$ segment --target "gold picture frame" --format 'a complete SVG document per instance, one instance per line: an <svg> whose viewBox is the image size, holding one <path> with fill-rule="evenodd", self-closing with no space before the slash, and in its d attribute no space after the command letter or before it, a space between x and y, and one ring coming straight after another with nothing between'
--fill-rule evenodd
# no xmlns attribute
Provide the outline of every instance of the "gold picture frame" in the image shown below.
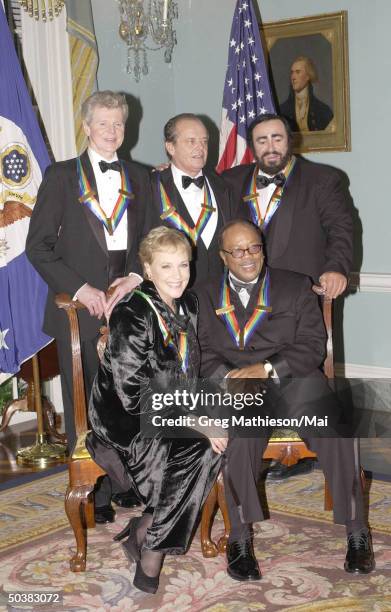
<svg viewBox="0 0 391 612"><path fill-rule="evenodd" d="M294 132L294 152L299 153L314 151L351 151L350 130L349 82L347 23L347 11L342 11L337 13L317 15L262 24L261 28L268 56L272 87L274 91L278 111L290 118ZM291 81L291 67L297 58L310 58L318 76L310 86L311 93L307 96L301 120L303 126L311 126L307 129L299 128L296 119L297 104L304 104L301 100L297 102Z"/></svg>

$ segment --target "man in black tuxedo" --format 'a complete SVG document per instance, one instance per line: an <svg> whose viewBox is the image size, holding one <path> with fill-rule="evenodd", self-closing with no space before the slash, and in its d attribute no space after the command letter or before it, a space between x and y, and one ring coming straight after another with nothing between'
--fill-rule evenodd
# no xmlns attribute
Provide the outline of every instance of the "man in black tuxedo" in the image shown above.
<svg viewBox="0 0 391 612"><path fill-rule="evenodd" d="M220 252L226 268L223 278L213 279L197 289L199 304L199 340L201 348L201 376L228 380L227 384L249 383L254 378L252 389L267 389L263 407L252 406L251 414L263 416L267 414L276 418L328 417L332 423L334 437L329 437L330 428L319 437L320 430L298 429L310 448L315 452L329 484L334 504L334 522L347 525L348 546L345 567L347 572L367 573L373 570L374 564L370 535L364 515L358 446L358 440L336 436L338 405L324 375L319 369L324 358L326 337L321 312L309 279L303 275L266 266L262 252L262 238L259 229L246 219L229 222L221 234ZM225 451L226 461L223 473L231 528L227 549L228 573L236 580L256 580L261 578L252 547L251 523L264 519L257 491L257 481L265 448L273 428L254 426L248 439L246 430L234 432ZM261 313L255 324L251 325L257 312Z"/></svg>
<svg viewBox="0 0 391 612"><path fill-rule="evenodd" d="M104 322L104 315L108 318L115 304L140 282L137 259L138 247L144 227L145 203L150 196L148 171L137 164L118 159L117 152L123 141L125 124L128 114L128 107L124 96L110 91L95 92L82 105L83 127L89 142L87 150L78 158L56 163L48 168L40 187L30 224L26 247L27 256L46 282L49 288L43 328L46 333L56 338L59 356L65 424L69 445L72 449L76 438L73 414L72 368L69 326L65 313L56 307L54 298L57 293L68 293L87 307L79 313L83 366L87 400L99 363L96 347L100 327ZM95 517L98 522L113 522L115 513L110 504L111 482L106 478L95 496ZM122 494L117 489L112 498L120 505L131 507L139 504L133 493ZM110 299L106 299L106 292L109 287L113 290Z"/></svg>
<svg viewBox="0 0 391 612"><path fill-rule="evenodd" d="M190 113L184 113L171 118L164 127L165 148L170 159L170 166L161 171L154 171L151 175L152 189L153 193L151 207L147 214L145 233L151 229L162 224L182 230L188 237L193 247L193 256L190 285L201 282L211 275L218 273L222 270L222 263L218 255L218 234L224 224L232 218L232 209L229 190L224 181L211 169L205 167L207 161L209 136L206 127L199 117Z"/></svg>
<svg viewBox="0 0 391 612"><path fill-rule="evenodd" d="M345 291L353 257L353 227L351 213L348 206L348 195L344 189L340 173L336 170L292 155L292 133L287 119L279 115L266 114L254 119L248 130L248 141L254 153L256 163L234 167L221 174L233 191L233 203L237 205L236 216L250 219L262 229L268 266L292 271L308 275L327 297L335 298ZM276 464L269 471L269 477L284 478L297 473L304 473L313 467L313 461L307 459L290 468Z"/></svg>
<svg viewBox="0 0 391 612"><path fill-rule="evenodd" d="M232 189L237 216L250 219L261 228L265 245L268 266L298 272L310 276L315 284L319 283L327 297L335 298L345 291L348 275L352 268L353 248L353 225L348 203L348 195L343 186L340 172L332 168L292 156L292 134L286 119L278 115L266 114L255 119L248 129L248 141L253 151L256 162L227 170L222 175Z"/></svg>

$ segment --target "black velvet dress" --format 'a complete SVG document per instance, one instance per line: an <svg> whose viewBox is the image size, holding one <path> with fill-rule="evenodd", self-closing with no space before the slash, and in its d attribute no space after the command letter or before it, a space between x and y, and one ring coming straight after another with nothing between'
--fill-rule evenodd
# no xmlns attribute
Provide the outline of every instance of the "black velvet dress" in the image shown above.
<svg viewBox="0 0 391 612"><path fill-rule="evenodd" d="M152 282L144 281L139 289L150 298L172 335L175 346L165 344L157 315L145 299L134 291L120 301L114 309L110 319L110 333L106 349L93 386L89 408L89 418L92 431L89 435L87 444L96 462L104 468L110 476L125 486L133 486L149 512L153 513L153 524L148 530L144 546L149 549L182 555L188 548L200 510L217 476L220 465L220 456L213 452L209 441L206 437L168 438L158 433L148 438L140 428L140 414L153 411L147 398L152 379L163 389L173 392L173 385L180 387L198 376L200 357L197 339L195 334L198 307L195 296L187 292L176 302L177 310L183 315L175 315L161 299ZM180 357L176 349L178 345L178 332L187 331L189 346L189 363L185 374L182 370Z"/></svg>

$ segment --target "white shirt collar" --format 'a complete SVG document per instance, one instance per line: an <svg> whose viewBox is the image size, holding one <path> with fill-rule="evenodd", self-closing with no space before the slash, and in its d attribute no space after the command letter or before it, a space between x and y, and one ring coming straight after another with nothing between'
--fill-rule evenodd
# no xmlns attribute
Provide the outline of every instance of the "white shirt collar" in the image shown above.
<svg viewBox="0 0 391 612"><path fill-rule="evenodd" d="M100 161L104 159L100 154L90 147L89 146L87 150L91 163L95 166L99 165L99 161ZM116 152L115 152L111 160L104 160L109 162L109 163L113 161L118 160L118 156Z"/></svg>
<svg viewBox="0 0 391 612"><path fill-rule="evenodd" d="M280 174L278 173L272 174L268 174L262 170L260 169L259 168L258 175L263 175L269 178L271 178L277 174ZM285 167L281 170L278 172L282 172L284 173L286 168L288 165L290 160L289 160ZM275 185L272 186L275 187Z"/></svg>
<svg viewBox="0 0 391 612"><path fill-rule="evenodd" d="M181 177L184 176L188 176L188 174L178 168L171 162L171 168L174 180L175 181L181 181ZM197 177L202 175L203 171L201 170L196 176L191 178L197 178Z"/></svg>
<svg viewBox="0 0 391 612"><path fill-rule="evenodd" d="M232 281L230 280L236 281L240 283L243 283L255 285L258 281L259 277L259 274L254 280L250 281L245 281L241 280L234 275L230 270L229 273L229 280Z"/></svg>

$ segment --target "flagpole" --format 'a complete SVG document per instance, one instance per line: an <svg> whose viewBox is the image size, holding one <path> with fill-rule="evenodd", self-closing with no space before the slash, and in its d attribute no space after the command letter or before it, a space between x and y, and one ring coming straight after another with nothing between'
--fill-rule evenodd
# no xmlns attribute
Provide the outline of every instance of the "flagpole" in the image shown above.
<svg viewBox="0 0 391 612"><path fill-rule="evenodd" d="M66 461L66 445L57 443L49 443L47 434L44 430L44 425L42 405L41 388L38 358L36 354L32 358L34 393L34 405L37 416L37 428L36 443L32 446L21 449L17 452L16 458L19 465L34 467L38 469L43 469Z"/></svg>

